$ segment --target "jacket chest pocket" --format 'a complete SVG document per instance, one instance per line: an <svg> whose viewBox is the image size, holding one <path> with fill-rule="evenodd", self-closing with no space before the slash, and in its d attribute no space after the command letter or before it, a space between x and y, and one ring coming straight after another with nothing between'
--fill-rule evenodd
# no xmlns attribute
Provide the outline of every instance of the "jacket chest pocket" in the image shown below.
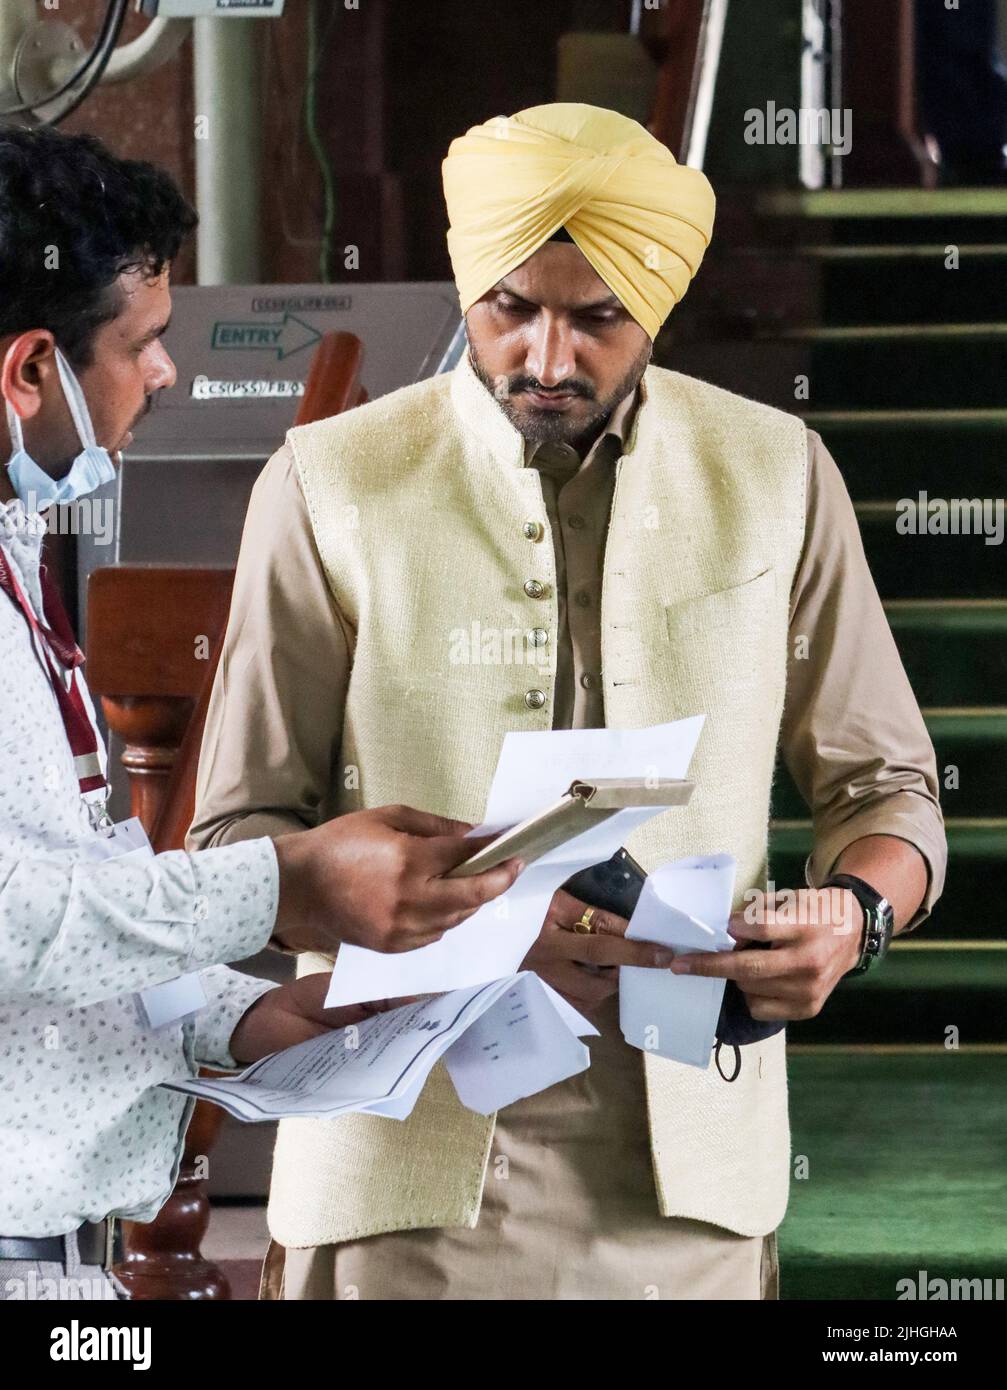
<svg viewBox="0 0 1007 1390"><path fill-rule="evenodd" d="M756 575L726 587L692 596L664 605L665 637L671 643L687 642L699 636L715 633L726 635L732 632L741 638L750 633L757 633L773 617L776 594L776 567L769 567Z"/></svg>

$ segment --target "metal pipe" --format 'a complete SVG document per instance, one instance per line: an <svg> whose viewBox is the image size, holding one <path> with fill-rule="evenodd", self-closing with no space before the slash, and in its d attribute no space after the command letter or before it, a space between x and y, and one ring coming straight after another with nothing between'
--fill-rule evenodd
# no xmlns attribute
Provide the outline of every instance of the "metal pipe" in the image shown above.
<svg viewBox="0 0 1007 1390"><path fill-rule="evenodd" d="M831 41L829 64L830 87L829 96L829 105L834 110L843 111L843 11L842 0L831 0L829 7L829 18ZM831 187L840 188L843 184L842 159L833 156L831 160Z"/></svg>
<svg viewBox="0 0 1007 1390"><path fill-rule="evenodd" d="M240 20L199 18L194 21L194 88L195 102L196 198L200 221L197 233L197 282L202 285L257 283L262 279L260 220L261 162L263 111L260 24Z"/></svg>
<svg viewBox="0 0 1007 1390"><path fill-rule="evenodd" d="M191 31L192 21L188 19L153 19L143 33L133 40L117 48L110 59L101 79L101 85L126 81L148 73L173 57Z"/></svg>
<svg viewBox="0 0 1007 1390"><path fill-rule="evenodd" d="M31 64L31 88L38 113L49 117L48 102L43 94L53 92L68 81L79 68L82 57L82 47L79 41L72 45L56 42L55 35L75 36L75 31L57 18L49 24L40 21L36 13L34 0L0 0L0 91L4 91L4 74L13 69L15 55L26 30L30 28L37 49L43 42L42 50ZM192 21L188 19L154 19L137 39L114 50L101 75L99 84L124 82L147 74L172 58L191 31ZM48 35L54 36L50 53L46 54L43 43ZM13 97L15 83L13 75L9 85ZM18 80L25 80L22 72Z"/></svg>
<svg viewBox="0 0 1007 1390"><path fill-rule="evenodd" d="M683 146L686 153L685 163L690 167L703 169L707 144L729 0L704 0L704 5L686 121Z"/></svg>

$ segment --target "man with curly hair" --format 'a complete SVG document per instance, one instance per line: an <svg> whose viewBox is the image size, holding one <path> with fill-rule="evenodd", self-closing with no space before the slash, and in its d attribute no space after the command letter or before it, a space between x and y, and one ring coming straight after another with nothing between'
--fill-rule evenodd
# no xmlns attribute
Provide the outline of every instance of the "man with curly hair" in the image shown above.
<svg viewBox="0 0 1007 1390"><path fill-rule="evenodd" d="M151 1221L173 1188L192 1102L158 1083L189 1078L201 1064L229 1070L341 1024L358 1022L372 1006L326 1010L324 975L279 987L230 970L223 962L246 959L274 939L285 947L334 950L343 939L385 951L429 943L512 883L516 864L449 884L440 876L472 851L466 825L398 807L381 807L299 835L263 836L209 852L98 858L108 850L106 758L70 621L40 558L49 507L84 495L114 476L113 455L126 447L157 392L175 384L175 367L160 341L170 319L169 266L197 219L167 174L146 163L117 159L95 139L42 129L0 129L0 387L7 416L0 429L0 636L0 1107L0 1299L117 1296L111 1275L113 1219ZM138 1011L135 995L187 975L187 1006L156 1027Z"/></svg>

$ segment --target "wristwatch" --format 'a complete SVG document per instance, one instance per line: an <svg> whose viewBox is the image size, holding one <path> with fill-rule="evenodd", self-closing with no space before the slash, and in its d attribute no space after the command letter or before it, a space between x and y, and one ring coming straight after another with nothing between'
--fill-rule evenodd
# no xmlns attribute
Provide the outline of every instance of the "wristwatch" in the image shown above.
<svg viewBox="0 0 1007 1390"><path fill-rule="evenodd" d="M858 963L845 974L852 976L865 973L884 958L892 938L894 925L894 913L890 903L865 881L853 875L840 873L831 876L822 886L827 888L833 886L851 890L864 912L864 929Z"/></svg>

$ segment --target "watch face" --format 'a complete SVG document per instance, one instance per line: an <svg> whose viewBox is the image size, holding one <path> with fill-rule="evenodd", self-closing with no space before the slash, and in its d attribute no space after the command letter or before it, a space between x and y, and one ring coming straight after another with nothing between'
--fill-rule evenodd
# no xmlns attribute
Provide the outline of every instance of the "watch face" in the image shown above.
<svg viewBox="0 0 1007 1390"><path fill-rule="evenodd" d="M868 926L866 948L871 956L878 959L884 956L889 946L893 930L893 910L886 899L881 899L876 909L865 909L868 917Z"/></svg>
<svg viewBox="0 0 1007 1390"><path fill-rule="evenodd" d="M876 892L869 884L853 875L836 874L827 881L825 886L836 886L850 890L860 906L864 917L863 933L860 959L849 974L862 974L885 955L891 940L894 928L894 913L889 901Z"/></svg>

